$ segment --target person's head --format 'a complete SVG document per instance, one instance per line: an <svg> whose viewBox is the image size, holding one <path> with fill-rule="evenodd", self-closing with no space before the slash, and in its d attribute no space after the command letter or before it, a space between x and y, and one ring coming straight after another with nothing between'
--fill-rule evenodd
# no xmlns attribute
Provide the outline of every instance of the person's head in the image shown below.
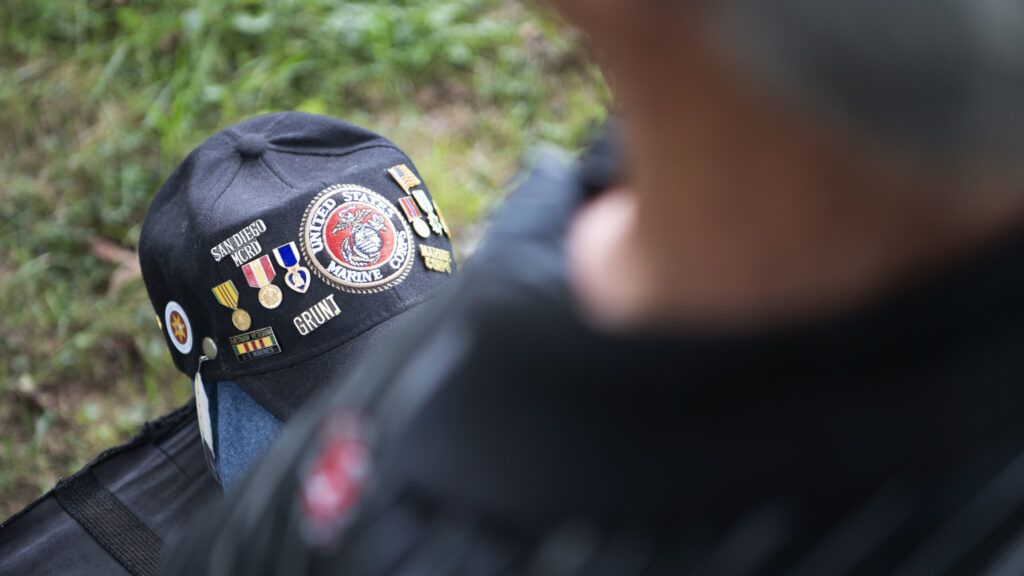
<svg viewBox="0 0 1024 576"><path fill-rule="evenodd" d="M689 105L692 118L705 113L701 106L732 105L732 100L755 101L769 113L793 112L845 139L859 140L869 147L884 147L886 155L897 150L940 168L978 164L1019 166L1024 137L1024 2L995 0L781 0L769 2L758 0L551 0L589 36L629 121L668 116L674 104Z"/></svg>
<svg viewBox="0 0 1024 576"><path fill-rule="evenodd" d="M552 0L586 35L617 99L628 172L619 190L579 218L571 242L576 284L595 315L617 324L633 316L746 327L844 308L931 273L1021 224L1024 202L1024 2L995 0ZM629 253L634 273L602 278L602 262L618 262Z"/></svg>

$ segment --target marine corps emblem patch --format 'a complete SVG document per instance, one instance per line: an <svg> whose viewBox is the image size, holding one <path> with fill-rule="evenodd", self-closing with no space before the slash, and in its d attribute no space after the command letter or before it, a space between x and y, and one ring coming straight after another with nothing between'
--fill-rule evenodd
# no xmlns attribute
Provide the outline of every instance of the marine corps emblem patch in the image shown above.
<svg viewBox="0 0 1024 576"><path fill-rule="evenodd" d="M320 192L307 207L300 228L302 250L306 259L312 264L314 274L342 291L353 293L371 293L386 290L400 283L409 273L412 261L413 245L408 225L389 201L374 191L357 185L347 184L332 186Z"/></svg>

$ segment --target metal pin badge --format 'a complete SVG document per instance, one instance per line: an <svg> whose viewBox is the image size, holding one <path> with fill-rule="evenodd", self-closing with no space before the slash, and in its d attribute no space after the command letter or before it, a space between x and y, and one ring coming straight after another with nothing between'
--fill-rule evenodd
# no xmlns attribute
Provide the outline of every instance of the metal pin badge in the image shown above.
<svg viewBox="0 0 1024 576"><path fill-rule="evenodd" d="M232 310L232 321L236 328L241 331L248 330L251 326L251 317L245 310L238 307L239 299L239 294L237 289L232 280L227 280L211 289L217 301L224 306Z"/></svg>
<svg viewBox="0 0 1024 576"><path fill-rule="evenodd" d="M207 360L213 360L217 358L218 354L218 347L213 339L209 337L205 337L202 342L202 348L204 355Z"/></svg>

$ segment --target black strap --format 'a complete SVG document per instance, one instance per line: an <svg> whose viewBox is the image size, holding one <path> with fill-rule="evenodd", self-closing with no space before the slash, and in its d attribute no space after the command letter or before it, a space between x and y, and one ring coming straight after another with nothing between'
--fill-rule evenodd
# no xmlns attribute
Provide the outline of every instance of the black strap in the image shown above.
<svg viewBox="0 0 1024 576"><path fill-rule="evenodd" d="M91 469L87 469L61 483L55 491L56 498L65 511L70 515L94 538L96 542L133 576L158 576L160 572L163 541L105 487L97 480Z"/></svg>

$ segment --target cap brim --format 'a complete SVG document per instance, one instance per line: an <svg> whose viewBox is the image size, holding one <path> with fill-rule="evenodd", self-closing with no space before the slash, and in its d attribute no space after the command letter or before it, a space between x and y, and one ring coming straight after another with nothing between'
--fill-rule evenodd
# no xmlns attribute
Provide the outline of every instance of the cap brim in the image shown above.
<svg viewBox="0 0 1024 576"><path fill-rule="evenodd" d="M282 421L286 421L304 404L317 394L325 386L352 372L370 353L386 347L404 330L413 323L421 306L413 306L334 348L314 357L287 367L263 373L239 377L232 379L257 402ZM314 331L307 338L315 338Z"/></svg>

